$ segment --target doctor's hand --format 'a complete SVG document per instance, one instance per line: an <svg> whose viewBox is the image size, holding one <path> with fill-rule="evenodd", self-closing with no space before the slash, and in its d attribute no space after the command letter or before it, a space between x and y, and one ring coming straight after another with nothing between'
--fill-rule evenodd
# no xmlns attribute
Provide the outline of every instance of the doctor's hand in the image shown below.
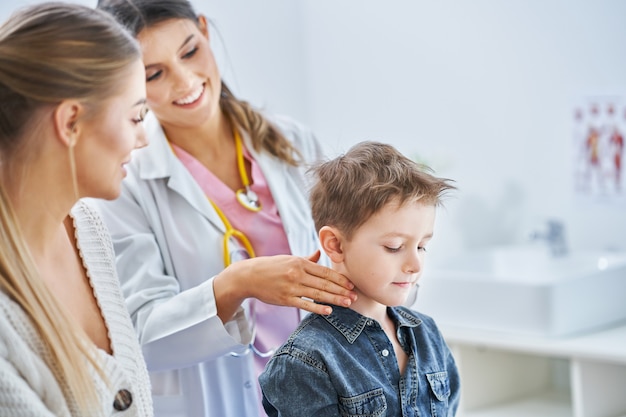
<svg viewBox="0 0 626 417"><path fill-rule="evenodd" d="M321 253L317 251L308 258L286 255L258 257L233 263L216 276L213 283L218 315L223 322L229 321L246 298L255 298L268 304L295 307L311 312L326 315L331 313L332 308L326 305L315 304L318 302L348 307L356 298L353 285L346 277L331 269L317 263Z"/></svg>

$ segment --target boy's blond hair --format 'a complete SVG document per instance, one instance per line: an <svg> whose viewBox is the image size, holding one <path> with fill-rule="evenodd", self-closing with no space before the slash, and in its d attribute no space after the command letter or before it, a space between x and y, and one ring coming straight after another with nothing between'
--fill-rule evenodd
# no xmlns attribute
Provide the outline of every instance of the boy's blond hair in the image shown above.
<svg viewBox="0 0 626 417"><path fill-rule="evenodd" d="M312 168L315 179L310 195L313 219L317 230L326 225L336 227L349 239L354 231L388 203L395 202L400 205L405 203L418 201L424 204L436 206L441 205L441 199L445 192L455 188L448 179L438 178L432 175L429 167L419 164L404 156L391 145L372 141L365 141L355 145L343 155Z"/></svg>

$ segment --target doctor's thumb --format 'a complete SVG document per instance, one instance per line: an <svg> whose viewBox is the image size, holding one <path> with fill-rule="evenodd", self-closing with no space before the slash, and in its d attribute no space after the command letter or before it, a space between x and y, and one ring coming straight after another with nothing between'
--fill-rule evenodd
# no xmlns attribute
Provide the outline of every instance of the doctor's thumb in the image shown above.
<svg viewBox="0 0 626 417"><path fill-rule="evenodd" d="M318 262L321 256L321 253L319 249L307 258L310 261L316 263Z"/></svg>

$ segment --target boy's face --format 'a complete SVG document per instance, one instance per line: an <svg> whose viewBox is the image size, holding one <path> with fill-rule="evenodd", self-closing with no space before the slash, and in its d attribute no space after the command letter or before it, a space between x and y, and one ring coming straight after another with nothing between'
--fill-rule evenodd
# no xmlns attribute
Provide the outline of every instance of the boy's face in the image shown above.
<svg viewBox="0 0 626 417"><path fill-rule="evenodd" d="M432 237L435 218L435 207L417 202L410 202L400 206L396 203L389 203L357 229L350 240L340 240L342 258L340 263L336 263L335 267L353 282L359 297L353 308L363 314L376 311L382 307L402 305L419 278L423 265L426 245Z"/></svg>

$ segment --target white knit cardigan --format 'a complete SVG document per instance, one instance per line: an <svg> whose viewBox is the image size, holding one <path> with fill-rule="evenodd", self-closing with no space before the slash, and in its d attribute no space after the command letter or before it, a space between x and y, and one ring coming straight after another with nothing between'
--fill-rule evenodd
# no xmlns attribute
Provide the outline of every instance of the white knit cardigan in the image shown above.
<svg viewBox="0 0 626 417"><path fill-rule="evenodd" d="M78 247L92 287L108 329L113 355L98 349L97 356L101 361L102 368L109 381L109 386L93 371L100 401L95 406L94 416L153 416L152 403L148 375L138 342L120 290L115 268L113 251L108 232L97 213L84 202L79 202L72 210ZM65 398L63 392L46 363L50 353L44 346L30 319L20 307L0 290L0 417L45 416L79 416L74 398ZM114 410L113 404L117 393L125 388L133 395L130 407L123 411ZM85 366L89 366L85 359Z"/></svg>

